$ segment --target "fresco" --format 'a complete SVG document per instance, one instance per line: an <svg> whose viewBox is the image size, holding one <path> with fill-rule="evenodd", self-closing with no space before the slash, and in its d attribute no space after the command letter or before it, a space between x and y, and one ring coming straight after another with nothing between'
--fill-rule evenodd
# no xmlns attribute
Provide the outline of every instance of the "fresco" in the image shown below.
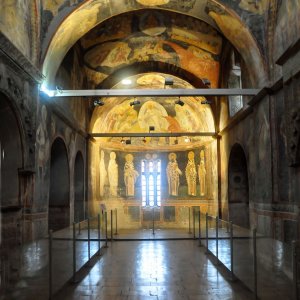
<svg viewBox="0 0 300 300"><path fill-rule="evenodd" d="M30 11L31 5L31 0L0 0L0 31L4 33L10 40L26 57L30 59L30 43L29 30L31 30L31 15Z"/></svg>
<svg viewBox="0 0 300 300"><path fill-rule="evenodd" d="M219 69L219 58L222 48L222 39L218 32L209 25L199 20L196 20L190 17L178 16L170 12L163 14L159 12L147 11L117 17L102 24L94 29L83 38L81 40L81 44L86 50L84 60L87 68L91 69L95 72L99 72L101 76L95 75L95 80L89 79L95 86L101 83L99 80L112 73L120 68L133 63L147 61L160 61L175 65L185 69L197 76L201 78L208 78L211 82L213 87L218 87ZM127 24L123 28L122 24ZM185 24L183 28L181 24ZM114 28L111 33L111 28Z"/></svg>
<svg viewBox="0 0 300 300"><path fill-rule="evenodd" d="M136 98L117 98L111 97L105 99L105 106L95 108L92 118L91 127L91 132L102 132L106 133L121 132L148 132L150 126L155 126L155 132L204 132L202 131L215 132L214 120L210 106L205 105L201 105L202 97L180 97L185 104L182 106L175 104L176 97L167 98L163 97L155 97L155 99L148 97L143 97L140 101L140 105L133 106L129 104ZM157 147L168 149L174 147L186 147L187 143L184 141L184 137L165 137L149 138L144 139L138 138L131 138L131 145L126 145L126 147L136 146L141 149L149 148L153 149ZM147 73L129 77L132 82L132 87L139 88L163 88L166 75L159 73ZM120 142L120 138L100 138L102 144L104 144L108 147L116 147L116 149L124 146ZM173 78L174 83L174 88L193 88L188 83L176 77L168 76ZM193 141L188 145L193 148L197 144L209 141L212 137L193 137ZM115 86L117 89L121 84Z"/></svg>

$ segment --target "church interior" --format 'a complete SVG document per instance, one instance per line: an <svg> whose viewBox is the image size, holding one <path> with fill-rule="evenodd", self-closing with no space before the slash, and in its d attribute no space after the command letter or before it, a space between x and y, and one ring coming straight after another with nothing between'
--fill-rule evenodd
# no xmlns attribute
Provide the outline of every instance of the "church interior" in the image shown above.
<svg viewBox="0 0 300 300"><path fill-rule="evenodd" d="M0 299L180 299L300 299L300 62L300 0L16 0L0 0ZM131 288L124 284L130 279ZM186 288L187 280L193 288Z"/></svg>

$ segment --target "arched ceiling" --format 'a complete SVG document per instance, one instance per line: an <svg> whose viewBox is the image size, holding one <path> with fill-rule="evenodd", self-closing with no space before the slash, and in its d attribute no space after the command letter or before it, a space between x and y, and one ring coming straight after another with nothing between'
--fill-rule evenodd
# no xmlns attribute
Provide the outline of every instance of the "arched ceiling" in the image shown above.
<svg viewBox="0 0 300 300"><path fill-rule="evenodd" d="M219 49L210 44L207 50L208 42L203 31L204 25L193 28L187 28L188 24L186 15L205 21L207 29L213 32L213 27L217 28L237 49L240 53L249 69L250 78L253 86L258 87L264 85L266 78L264 63L260 49L249 28L233 10L227 0L218 1L214 0L203 1L189 0L129 0L119 1L97 0L86 0L79 5L75 5L70 9L62 8L60 12L54 5L49 5L48 9L57 14L50 25L43 47L44 51L43 72L46 78L45 83L51 86L54 82L55 75L67 51L81 38L85 47L92 46L105 52L109 51L111 56L119 52L123 53L124 64L146 59L149 57L156 60L167 59L175 63L183 56L191 58L183 62L187 70L197 67L198 63L193 57L204 58L204 51L208 60L212 58ZM90 33L84 37L89 31L106 20L123 13L129 13L134 10L137 15L141 16L134 29L123 23L116 35L116 40L105 39L103 34L99 40L89 41ZM90 69L101 67L103 72L103 67L112 68L116 67L113 62L108 59L95 50L89 49L85 56L86 62L91 63ZM260 15L267 7L260 4L256 7L245 3L249 1L241 0L239 4L240 8L252 14ZM145 55L139 58L139 34L148 35L148 40L142 51ZM138 10L151 8L154 12L152 17L148 17ZM178 15L179 22L170 20L170 14L169 10ZM104 24L101 28L109 29L108 32L114 31L114 27ZM205 67L203 63L197 72L202 76L202 70L211 66ZM47 3L55 3L51 0L43 0ZM213 78L212 83L217 84L217 80ZM182 43L186 43L188 47L182 47ZM166 54L165 49L173 49ZM169 34L168 38L164 40L165 34ZM217 41L219 35L214 33ZM133 50L129 56L130 47ZM181 46L177 47L180 40ZM117 57L120 63L121 57ZM163 57L168 54L170 57ZM133 20L132 13L130 19ZM197 40L197 45L193 44ZM127 31L130 35L126 36ZM265 0L263 4L269 1ZM61 4L65 1L61 0Z"/></svg>
<svg viewBox="0 0 300 300"><path fill-rule="evenodd" d="M155 97L155 98L146 97L138 99L142 104L134 106L129 105L135 98L117 98L111 97L104 100L105 105L100 107L96 107L93 114L90 128L92 133L147 133L150 126L155 126L155 132L163 133L198 132L215 132L214 119L210 106L201 104L202 97L182 97L183 106L175 104L176 98ZM190 142L186 142L184 137L178 137L178 144L175 137L146 138L146 143L143 138L131 138L131 145L125 145L121 143L121 138L112 137L106 138L96 138L103 148L128 151L159 150L163 151L192 149L212 140L212 137L192 137ZM131 80L132 83L130 87L136 89L155 88L159 89L164 88L165 77L172 77L174 82L173 88L193 88L189 83L177 77L159 73L147 73L126 78ZM124 88L124 84L120 82L113 88Z"/></svg>
<svg viewBox="0 0 300 300"><path fill-rule="evenodd" d="M218 87L219 73L219 58L222 48L222 37L215 29L206 23L194 18L169 12L164 12L153 10L145 10L136 12L125 14L109 19L96 27L83 37L80 41L84 51L84 61L87 75L90 83L90 87L98 86L109 75L116 72L119 69L133 64L149 62L160 62L182 68L196 77L209 79L213 88Z"/></svg>

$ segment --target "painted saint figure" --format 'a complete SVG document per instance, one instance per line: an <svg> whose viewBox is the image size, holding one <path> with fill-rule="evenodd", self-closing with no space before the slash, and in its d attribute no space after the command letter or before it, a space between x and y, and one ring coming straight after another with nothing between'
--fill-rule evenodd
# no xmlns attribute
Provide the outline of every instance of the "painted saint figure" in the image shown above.
<svg viewBox="0 0 300 300"><path fill-rule="evenodd" d="M176 158L176 154L174 153L170 153L168 157L169 157L169 162L167 168L168 187L169 195L176 196L178 196L179 180L179 176L183 174L182 173L180 169L178 168L178 164Z"/></svg>
<svg viewBox="0 0 300 300"><path fill-rule="evenodd" d="M126 196L134 196L135 190L135 184L136 180L139 175L139 173L134 169L133 158L132 154L128 154L125 156L126 162L124 168L124 180L126 188Z"/></svg>
<svg viewBox="0 0 300 300"><path fill-rule="evenodd" d="M104 152L105 151L101 150L100 155L100 160L99 169L100 175L99 190L100 196L104 196L104 188L106 181L107 176L107 172L105 166L104 156Z"/></svg>
<svg viewBox="0 0 300 300"><path fill-rule="evenodd" d="M118 182L118 165L116 162L116 154L115 152L111 152L110 154L110 158L108 166L108 176L110 188L110 195L113 196L117 196Z"/></svg>
<svg viewBox="0 0 300 300"><path fill-rule="evenodd" d="M200 153L200 164L198 166L198 172L200 187L200 196L204 196L206 192L206 176L205 159L205 155L204 150L201 150Z"/></svg>
<svg viewBox="0 0 300 300"><path fill-rule="evenodd" d="M191 150L188 154L188 162L186 167L185 172L188 188L188 195L196 196L196 184L197 174L196 167L194 159L194 152L192 151Z"/></svg>

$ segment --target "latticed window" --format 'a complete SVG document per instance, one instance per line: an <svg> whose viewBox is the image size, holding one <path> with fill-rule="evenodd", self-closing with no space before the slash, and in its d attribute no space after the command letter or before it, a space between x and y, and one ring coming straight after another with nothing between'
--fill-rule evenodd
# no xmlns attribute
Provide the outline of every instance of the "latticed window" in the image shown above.
<svg viewBox="0 0 300 300"><path fill-rule="evenodd" d="M142 206L148 206L152 207L161 205L161 160L142 160L141 168L142 182Z"/></svg>

